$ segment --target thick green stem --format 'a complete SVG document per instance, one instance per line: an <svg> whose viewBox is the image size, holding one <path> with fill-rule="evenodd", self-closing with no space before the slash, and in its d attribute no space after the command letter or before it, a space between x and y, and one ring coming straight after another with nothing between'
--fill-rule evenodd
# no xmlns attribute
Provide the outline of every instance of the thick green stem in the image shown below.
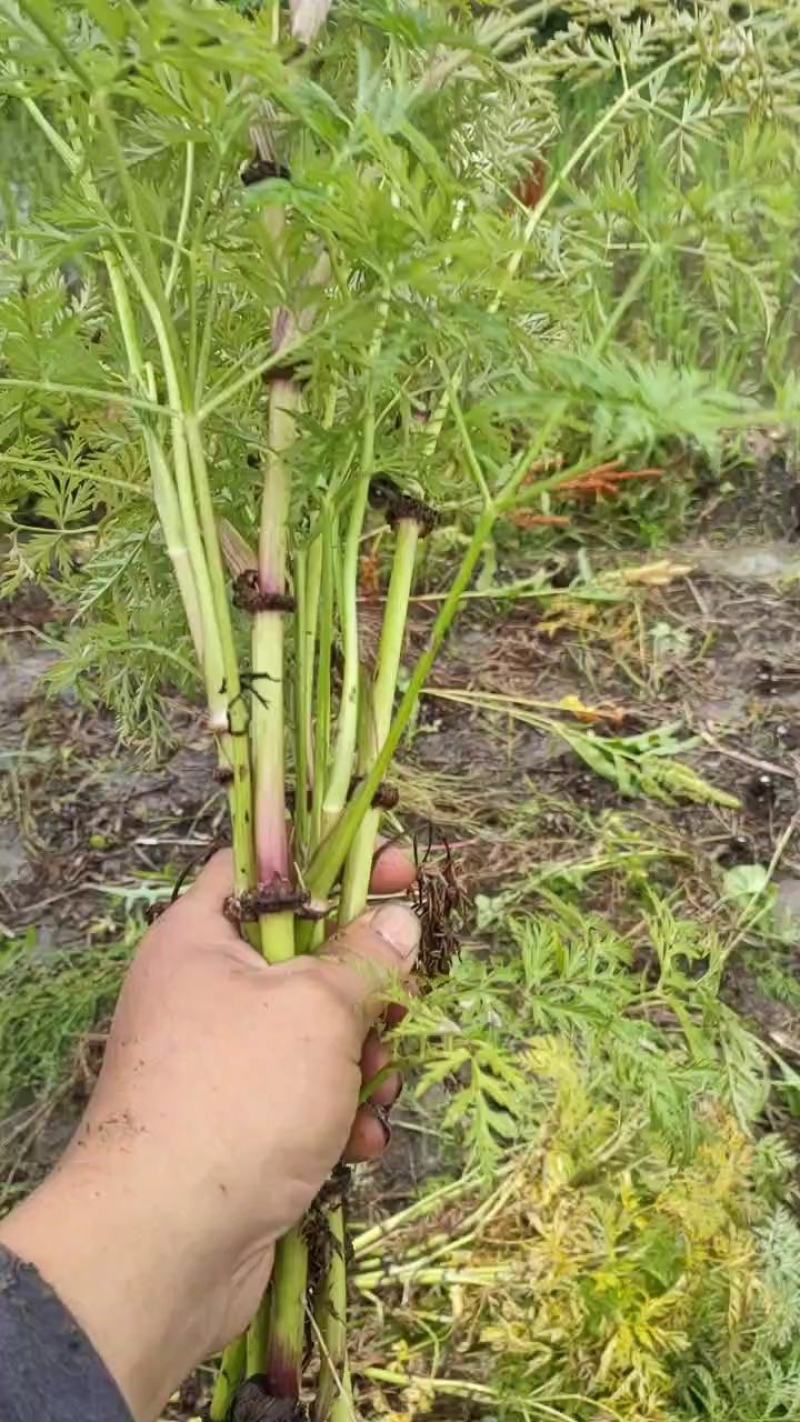
<svg viewBox="0 0 800 1422"><path fill-rule="evenodd" d="M245 1376L250 1377L257 1374L265 1374L267 1351L267 1337L269 1314L269 1294L265 1293L261 1299L255 1315L250 1324L245 1337Z"/></svg>
<svg viewBox="0 0 800 1422"><path fill-rule="evenodd" d="M252 633L252 670L254 681L251 716L252 749L255 771L255 834L258 884L280 890L290 885L290 869L285 800L284 683L284 630L285 608L277 607L255 612ZM259 589L262 597L285 598L289 503L289 477L284 455L295 439L295 417L299 401L299 389L292 380L274 381L270 395L267 466L265 474L259 547ZM265 913L260 920L261 949L266 960L273 963L285 961L294 955L294 919L291 911Z"/></svg>
<svg viewBox="0 0 800 1422"><path fill-rule="evenodd" d="M268 1295L268 1322L265 1370L271 1392L275 1397L294 1398L299 1397L302 1361L305 1345L305 1307L308 1273L308 1248L301 1224L292 1230L277 1243L272 1285Z"/></svg>
<svg viewBox="0 0 800 1422"><path fill-rule="evenodd" d="M341 1422L353 1422L354 1413L350 1397L350 1381L346 1357L346 1311L347 1295L346 1250L343 1207L340 1203L326 1211L326 1222L330 1240L330 1256L316 1311L321 1341L320 1371L313 1413L314 1422L333 1422L342 1407L346 1408L341 1417Z"/></svg>
<svg viewBox="0 0 800 1422"><path fill-rule="evenodd" d="M286 609L279 606L257 612L254 619L252 669L255 676L252 728L255 773L256 852L259 884L288 890L291 882L285 796L284 685L284 621ZM305 1302L309 1252L300 1226L278 1242L270 1289L249 1335L248 1371L262 1370L254 1349L262 1350L261 1317L266 1322L263 1337L263 1367L273 1396L296 1398L299 1393L305 1331ZM292 379L275 379L270 388L267 466L265 476L259 546L259 591L264 598L285 598L290 494L290 478L285 456L296 438L296 417L301 388ZM294 915L290 912L264 914L260 920L261 949L268 963L288 961L295 952ZM298 796L305 798L305 785L298 782ZM287 315L287 332L292 325Z"/></svg>
<svg viewBox="0 0 800 1422"><path fill-rule="evenodd" d="M225 1349L215 1383L209 1411L210 1422L227 1422L235 1393L244 1375L246 1358L246 1336L242 1335Z"/></svg>

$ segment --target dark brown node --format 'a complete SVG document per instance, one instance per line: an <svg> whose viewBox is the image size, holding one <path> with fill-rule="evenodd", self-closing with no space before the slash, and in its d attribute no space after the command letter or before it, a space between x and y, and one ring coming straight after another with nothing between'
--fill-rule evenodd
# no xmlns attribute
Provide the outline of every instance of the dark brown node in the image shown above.
<svg viewBox="0 0 800 1422"><path fill-rule="evenodd" d="M387 782L384 782L379 785L371 802L373 807L385 810L392 810L398 805L400 798L399 791L397 787Z"/></svg>
<svg viewBox="0 0 800 1422"><path fill-rule="evenodd" d="M307 373L303 371L297 360L288 355L284 360L269 366L264 373L263 379L265 384L269 385L277 381L293 381L296 385L304 386L308 383L309 377Z"/></svg>
<svg viewBox="0 0 800 1422"><path fill-rule="evenodd" d="M267 1378L263 1375L255 1375L241 1384L235 1395L230 1414L230 1422L308 1422L308 1415L304 1406L293 1399L276 1398L270 1392Z"/></svg>
<svg viewBox="0 0 800 1422"><path fill-rule="evenodd" d="M144 908L144 917L147 924L152 925L166 910L171 905L167 902L153 902Z"/></svg>
<svg viewBox="0 0 800 1422"><path fill-rule="evenodd" d="M289 182L291 176L288 168L275 162L271 159L255 157L241 170L240 177L243 186L249 186L259 182L271 179L281 179Z"/></svg>
<svg viewBox="0 0 800 1422"><path fill-rule="evenodd" d="M390 811L395 808L399 802L400 796L399 789L395 786L388 782L381 782L374 793L371 803L372 807ZM354 777L350 783L348 791L348 799L354 795L363 781L363 777Z"/></svg>
<svg viewBox="0 0 800 1422"><path fill-rule="evenodd" d="M254 921L265 915L287 912L299 912L308 908L310 896L307 890L298 890L286 880L276 879L268 884L262 884L253 889L246 890L238 895L229 895L224 902L224 913L229 920L238 926L242 923Z"/></svg>
<svg viewBox="0 0 800 1422"><path fill-rule="evenodd" d="M421 500L407 494L401 493L387 505L387 520L393 528L400 521L412 521L418 524L421 538L429 535L438 524L438 514L432 507Z"/></svg>
<svg viewBox="0 0 800 1422"><path fill-rule="evenodd" d="M296 604L295 599L291 594L261 591L258 573L256 569L245 569L234 579L232 599L235 606L252 614L269 611L294 612Z"/></svg>
<svg viewBox="0 0 800 1422"><path fill-rule="evenodd" d="M230 785L234 782L235 776L233 769L227 766L219 766L214 773L214 780L221 786L226 787Z"/></svg>

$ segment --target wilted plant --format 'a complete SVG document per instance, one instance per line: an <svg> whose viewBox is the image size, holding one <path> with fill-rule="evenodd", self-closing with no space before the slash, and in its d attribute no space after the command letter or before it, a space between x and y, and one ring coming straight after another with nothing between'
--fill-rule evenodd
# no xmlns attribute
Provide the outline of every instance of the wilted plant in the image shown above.
<svg viewBox="0 0 800 1422"><path fill-rule="evenodd" d="M78 600L78 623L64 675L93 678L127 724L156 716L161 678L202 682L221 780L229 794L236 883L229 910L269 963L315 949L329 920L349 921L365 904L387 772L460 600L500 519L620 454L642 456L670 436L713 444L721 428L763 419L754 401L675 359L668 340L642 333L647 299L665 274L699 284L722 324L745 291L758 298L757 317L784 331L780 261L763 271L746 260L752 225L690 197L698 138L721 144L733 119L780 118L766 160L787 172L793 162L782 126L795 121L791 30L767 7L736 27L719 4L692 16L658 4L651 23L624 23L624 6L609 3L549 38L536 27L550 6L499 4L477 19L467 4L339 3L320 34L327 5L294 4L294 32L275 0L245 13L217 4L3 1L5 127L24 163L6 170L0 416L13 545L11 588L31 575ZM243 1373L265 1372L275 1396L298 1397L306 1331L307 1238L301 1227L280 1243L271 1293L245 1341L228 1350L212 1410L221 1419ZM328 1271L313 1301L321 1347L315 1418L351 1418L341 1203L327 1204ZM459 524L464 554L397 706L397 684L419 543L441 522ZM390 569L374 665L359 633L358 562L365 530L380 532ZM669 225L641 226L636 161L659 134L674 173ZM562 137L563 91L591 80L600 105ZM790 379L774 395L778 413L791 418L795 392ZM696 229L703 238L683 273L674 265ZM774 250L786 214L763 208ZM558 452L556 472L530 472ZM286 814L288 779L295 801L291 831Z"/></svg>

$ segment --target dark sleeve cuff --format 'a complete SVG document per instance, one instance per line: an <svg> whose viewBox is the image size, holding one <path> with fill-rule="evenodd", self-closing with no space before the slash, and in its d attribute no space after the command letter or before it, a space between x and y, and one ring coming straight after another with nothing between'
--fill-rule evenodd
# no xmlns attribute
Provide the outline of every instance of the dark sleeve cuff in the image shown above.
<svg viewBox="0 0 800 1422"><path fill-rule="evenodd" d="M132 1422L131 1414L117 1386L82 1329L32 1265L23 1262L0 1245L0 1419L4 1422Z"/></svg>

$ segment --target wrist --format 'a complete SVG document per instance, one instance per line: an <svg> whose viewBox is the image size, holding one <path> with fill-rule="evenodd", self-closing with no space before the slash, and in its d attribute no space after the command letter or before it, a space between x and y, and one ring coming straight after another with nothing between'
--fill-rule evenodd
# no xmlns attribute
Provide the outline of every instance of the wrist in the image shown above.
<svg viewBox="0 0 800 1422"><path fill-rule="evenodd" d="M19 1257L34 1265L81 1326L124 1396L137 1422L153 1422L171 1391L209 1349L209 1321L222 1312L214 1297L213 1274L197 1254L197 1238L188 1239L186 1224L170 1215L169 1198L161 1195L140 1158L74 1147L53 1175L0 1225L0 1241Z"/></svg>

